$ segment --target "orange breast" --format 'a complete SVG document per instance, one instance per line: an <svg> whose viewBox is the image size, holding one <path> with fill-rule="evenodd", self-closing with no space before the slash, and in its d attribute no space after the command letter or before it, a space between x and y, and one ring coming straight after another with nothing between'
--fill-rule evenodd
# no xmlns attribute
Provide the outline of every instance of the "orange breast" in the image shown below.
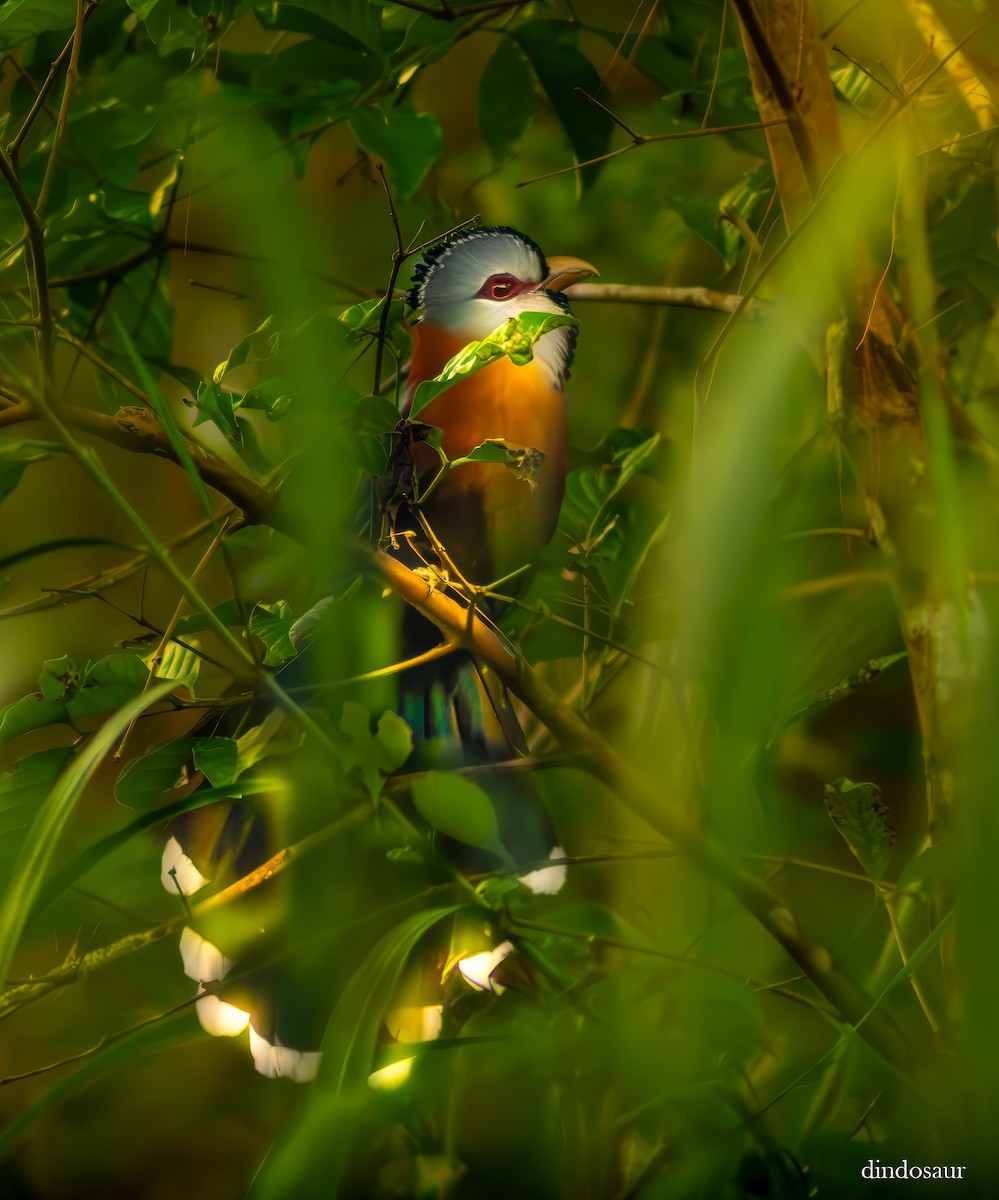
<svg viewBox="0 0 999 1200"><path fill-rule="evenodd" d="M490 438L502 438L511 443L541 451L546 458L531 482L521 478L503 464L467 464L453 469L431 495L424 513L462 573L477 582L488 582L532 560L553 534L564 489L567 449L566 419L563 396L536 361L520 368L504 357L450 388L421 412L418 419L442 429L444 450L450 460L462 456ZM466 342L423 322L415 327L413 356L409 376L410 397L422 380L433 378Z"/></svg>

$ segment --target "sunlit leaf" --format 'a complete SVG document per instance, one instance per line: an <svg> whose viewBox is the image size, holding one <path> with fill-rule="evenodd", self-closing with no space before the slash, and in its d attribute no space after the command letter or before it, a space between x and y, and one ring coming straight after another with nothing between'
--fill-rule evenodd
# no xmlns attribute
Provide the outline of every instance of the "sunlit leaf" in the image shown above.
<svg viewBox="0 0 999 1200"><path fill-rule="evenodd" d="M501 840L495 809L487 793L471 781L460 776L431 770L415 778L412 787L413 801L421 816L436 830L463 843L491 851L509 862L510 857Z"/></svg>
<svg viewBox="0 0 999 1200"><path fill-rule="evenodd" d="M524 312L515 318L511 318L481 341L471 343L450 359L438 376L419 385L413 398L409 415L414 420L427 405L456 383L506 355L517 365L525 365L533 359L533 348L540 338L554 329L576 325L575 318L567 314Z"/></svg>

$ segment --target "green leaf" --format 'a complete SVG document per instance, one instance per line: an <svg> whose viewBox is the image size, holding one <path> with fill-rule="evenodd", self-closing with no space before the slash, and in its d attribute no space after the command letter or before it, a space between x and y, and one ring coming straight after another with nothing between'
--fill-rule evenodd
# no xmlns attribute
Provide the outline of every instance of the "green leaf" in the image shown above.
<svg viewBox="0 0 999 1200"><path fill-rule="evenodd" d="M371 718L367 707L348 700L343 706L340 728L350 742L350 749L345 752L343 761L344 769L358 773L373 801L380 795L386 777L403 765L412 751L412 734L408 725L396 713L386 712L380 717L375 732L371 732Z"/></svg>
<svg viewBox="0 0 999 1200"><path fill-rule="evenodd" d="M213 789L224 789L234 782L241 770L237 743L229 738L180 738L154 746L147 754L129 763L120 775L115 788L115 799L126 808L145 810L165 793L190 784L192 768L204 775Z"/></svg>
<svg viewBox="0 0 999 1200"><path fill-rule="evenodd" d="M532 482L543 464L545 456L542 452L532 447L519 446L502 438L492 438L472 449L467 455L451 460L449 465L453 468L469 463L501 463L511 468L517 477L527 482Z"/></svg>
<svg viewBox="0 0 999 1200"><path fill-rule="evenodd" d="M49 660L43 663L42 671L38 681L42 695L48 701L65 704L78 693L81 685L81 677L75 661L66 655L61 658Z"/></svg>
<svg viewBox="0 0 999 1200"><path fill-rule="evenodd" d="M359 432L378 436L388 434L394 431L400 420L400 414L396 406L388 397L380 395L370 395L361 398L357 403L354 410L355 417L354 421L355 429Z"/></svg>
<svg viewBox="0 0 999 1200"><path fill-rule="evenodd" d="M164 649L161 659L155 668L155 676L160 679L172 679L179 685L185 687L193 697L201 665L201 659L194 651L171 640ZM143 660L150 671L153 669L155 652Z"/></svg>
<svg viewBox="0 0 999 1200"><path fill-rule="evenodd" d="M393 108L386 114L375 108L359 108L350 116L349 125L358 145L370 154L384 162L390 180L400 198L405 200L411 197L432 165L443 151L443 133L435 116L405 108Z"/></svg>
<svg viewBox="0 0 999 1200"><path fill-rule="evenodd" d="M872 783L856 783L841 777L824 788L824 805L830 817L871 880L880 880L891 855L891 849L895 842L895 831L887 820L888 809L882 800L880 788Z"/></svg>
<svg viewBox="0 0 999 1200"><path fill-rule="evenodd" d="M339 314L337 320L346 326L352 333L359 334L363 332L373 333L378 328L381 309L384 302L384 296L356 303Z"/></svg>
<svg viewBox="0 0 999 1200"><path fill-rule="evenodd" d="M243 618L239 602L233 597L212 607L212 612L221 623L229 627L243 625ZM197 612L187 615L179 620L175 628L175 632L182 635L200 632L212 627L208 618L203 613Z"/></svg>
<svg viewBox="0 0 999 1200"><path fill-rule="evenodd" d="M263 335L268 334L267 344L269 353L265 353L262 357L266 358L273 356L273 344L270 340L270 334L273 324L274 316L269 316L257 328L242 338L230 352L226 359L219 363L215 369L212 376L214 384L221 384L226 373L248 363L251 353L257 351L259 341ZM261 357L258 352L256 358Z"/></svg>
<svg viewBox="0 0 999 1200"><path fill-rule="evenodd" d="M533 347L542 336L556 328L576 325L576 319L567 314L526 312L505 322L485 338L467 345L447 363L439 375L418 385L411 405L409 417L412 421L436 398L462 379L475 373L503 356L507 356L518 366L527 365L533 358Z"/></svg>
<svg viewBox="0 0 999 1200"><path fill-rule="evenodd" d="M0 709L0 745L24 733L53 724L70 724L82 717L110 710L138 695L144 688L149 673L138 656L127 654L116 654L89 665L79 686L67 693L65 700L59 699L64 687L58 680L58 674L66 674L65 665L54 668L55 675L45 667L39 681L40 690ZM72 660L51 660L57 664L64 664Z"/></svg>
<svg viewBox="0 0 999 1200"><path fill-rule="evenodd" d="M275 709L258 725L254 726L236 739L238 753L237 776L266 757L290 754L301 745L303 735L285 720L282 711Z"/></svg>
<svg viewBox="0 0 999 1200"><path fill-rule="evenodd" d="M593 97L598 97L602 88L600 77L589 59L576 47L574 31L563 21L536 21L518 28L511 34L528 58L570 142L576 162L584 162L607 153L614 124L609 115L580 94L580 90ZM594 184L599 167L592 166L578 172L583 190Z"/></svg>
<svg viewBox="0 0 999 1200"><path fill-rule="evenodd" d="M174 684L165 681L151 687L144 693L116 711L82 747L61 775L39 808L22 847L0 909L0 982L7 979L11 961L63 829L84 789L107 754L133 720L151 705L166 697Z"/></svg>
<svg viewBox="0 0 999 1200"><path fill-rule="evenodd" d="M291 638L291 630L297 620L285 600L271 604L256 603L250 615L249 626L250 632L262 641L266 649L264 664L268 666L276 666L299 653Z"/></svg>
<svg viewBox="0 0 999 1200"><path fill-rule="evenodd" d="M52 446L44 442L21 441L0 444L0 502L15 490L28 466L46 460L52 450L66 450L61 446Z"/></svg>
<svg viewBox="0 0 999 1200"><path fill-rule="evenodd" d="M483 789L462 776L431 770L417 777L412 784L413 801L418 811L434 829L463 843L496 853L508 863L513 862L500 837L496 813L491 799Z"/></svg>
<svg viewBox="0 0 999 1200"><path fill-rule="evenodd" d="M41 751L18 760L13 771L0 775L0 836L25 828L30 825L38 805L43 800L72 752L70 747L59 747Z"/></svg>
<svg viewBox="0 0 999 1200"><path fill-rule="evenodd" d="M76 6L75 0L7 0L0 8L0 50L6 50L29 38L45 32L62 30L71 28L75 22Z"/></svg>
<svg viewBox="0 0 999 1200"><path fill-rule="evenodd" d="M217 382L205 382L197 391L194 402L199 414L194 423L196 427L210 420L229 440L238 445L242 444L243 434L235 415L237 397L231 392L223 388Z"/></svg>
<svg viewBox="0 0 999 1200"><path fill-rule="evenodd" d="M480 80L478 99L479 124L483 140L489 149L495 162L502 163L509 158L514 147L526 130L532 118L541 106L535 91L534 75L523 53L512 40L503 38L486 64Z"/></svg>

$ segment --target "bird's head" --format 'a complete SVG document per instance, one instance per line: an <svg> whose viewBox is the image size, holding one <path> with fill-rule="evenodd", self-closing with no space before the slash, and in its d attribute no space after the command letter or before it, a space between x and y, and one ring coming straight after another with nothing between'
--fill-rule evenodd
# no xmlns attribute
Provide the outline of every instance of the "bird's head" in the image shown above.
<svg viewBox="0 0 999 1200"><path fill-rule="evenodd" d="M534 240L509 227L484 226L455 233L426 252L415 268L408 302L416 320L443 327L464 342L482 339L510 318L525 312L567 313L570 307L562 289L597 273L594 267L580 258L546 258ZM565 377L572 356L574 329L557 329L538 342L537 357L550 366L557 383Z"/></svg>

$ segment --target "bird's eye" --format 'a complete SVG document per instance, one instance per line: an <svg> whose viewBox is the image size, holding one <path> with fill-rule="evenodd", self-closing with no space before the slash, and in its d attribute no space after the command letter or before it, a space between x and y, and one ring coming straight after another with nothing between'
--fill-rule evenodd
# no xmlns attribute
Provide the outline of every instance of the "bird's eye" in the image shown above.
<svg viewBox="0 0 999 1200"><path fill-rule="evenodd" d="M499 301L507 299L516 294L522 286L521 282L517 277L507 273L492 276L485 281L476 297Z"/></svg>

